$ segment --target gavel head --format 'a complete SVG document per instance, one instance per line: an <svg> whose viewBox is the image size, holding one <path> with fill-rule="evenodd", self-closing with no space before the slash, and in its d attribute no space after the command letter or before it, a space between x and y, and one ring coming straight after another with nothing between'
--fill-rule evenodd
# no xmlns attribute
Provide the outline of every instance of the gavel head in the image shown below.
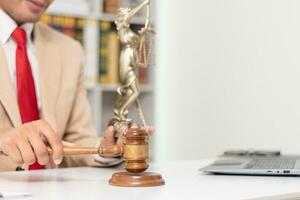
<svg viewBox="0 0 300 200"><path fill-rule="evenodd" d="M144 172L148 167L148 163L147 165L146 161L148 158L148 135L145 131L144 129L138 128L133 128L129 129L126 135L126 140L124 145L123 156L123 157L125 161L125 169L129 172L133 173L137 173Z"/></svg>

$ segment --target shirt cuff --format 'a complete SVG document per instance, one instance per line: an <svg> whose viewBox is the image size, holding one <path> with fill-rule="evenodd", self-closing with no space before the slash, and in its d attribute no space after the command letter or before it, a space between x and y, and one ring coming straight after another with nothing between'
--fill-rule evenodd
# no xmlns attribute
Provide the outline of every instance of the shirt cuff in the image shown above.
<svg viewBox="0 0 300 200"><path fill-rule="evenodd" d="M123 162L123 159L121 157L113 158L105 158L98 155L94 155L94 160L97 162L101 164L110 165L115 165L119 164Z"/></svg>

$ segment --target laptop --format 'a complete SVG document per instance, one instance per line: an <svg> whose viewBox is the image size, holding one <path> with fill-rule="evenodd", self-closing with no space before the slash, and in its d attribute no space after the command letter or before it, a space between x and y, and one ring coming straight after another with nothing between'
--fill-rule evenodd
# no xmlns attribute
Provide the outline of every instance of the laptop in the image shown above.
<svg viewBox="0 0 300 200"><path fill-rule="evenodd" d="M205 173L212 174L245 175L265 175L288 176L300 176L300 155L281 155L280 151L265 151L239 150L237 151L227 151L222 155L217 158L214 162L207 166L198 170Z"/></svg>

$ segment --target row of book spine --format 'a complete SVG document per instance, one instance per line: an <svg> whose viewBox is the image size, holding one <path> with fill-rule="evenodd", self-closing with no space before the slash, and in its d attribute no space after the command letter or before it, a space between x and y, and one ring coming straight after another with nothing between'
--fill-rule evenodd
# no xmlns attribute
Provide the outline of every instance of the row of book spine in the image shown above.
<svg viewBox="0 0 300 200"><path fill-rule="evenodd" d="M116 28L113 22L107 21L101 21L77 18L73 17L60 16L52 15L45 15L42 17L42 21L57 30L79 41L83 45L85 52L86 78L88 82L93 83L98 82L104 84L119 84L119 65L120 45ZM147 70L140 68L138 71L138 77L141 84L147 83Z"/></svg>
<svg viewBox="0 0 300 200"><path fill-rule="evenodd" d="M53 28L77 40L82 44L83 44L83 32L85 24L85 20L80 18L67 17L55 16L47 15L43 15L41 20L45 23L49 25Z"/></svg>

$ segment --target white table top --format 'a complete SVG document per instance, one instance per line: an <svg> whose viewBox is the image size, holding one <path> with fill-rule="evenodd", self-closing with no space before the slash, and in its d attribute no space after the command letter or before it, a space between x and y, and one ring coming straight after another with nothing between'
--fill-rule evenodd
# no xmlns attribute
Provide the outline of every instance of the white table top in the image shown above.
<svg viewBox="0 0 300 200"><path fill-rule="evenodd" d="M203 199L207 200L212 199L228 199L232 200L237 199L248 199L265 196L300 192L300 177L266 177L205 175L197 171L199 167L208 164L208 160L198 161L182 161L163 163L153 165L149 171L153 171L161 173L166 182L165 186L142 188L129 188L109 186L108 181L112 173L117 171L115 168L91 168L87 167L81 168L57 169L33 171L11 172L0 173L0 192L4 191L15 192L25 192L33 195L27 199L91 199L128 200L146 200Z"/></svg>

